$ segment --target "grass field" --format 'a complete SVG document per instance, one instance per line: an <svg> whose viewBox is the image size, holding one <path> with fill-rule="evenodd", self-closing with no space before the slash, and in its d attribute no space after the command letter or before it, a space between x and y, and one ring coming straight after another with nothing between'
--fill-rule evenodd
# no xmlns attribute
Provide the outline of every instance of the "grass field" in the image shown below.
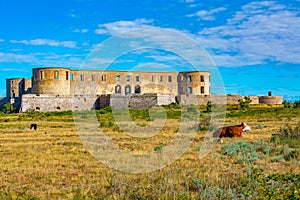
<svg viewBox="0 0 300 200"><path fill-rule="evenodd" d="M92 156L82 143L77 131L72 112L7 114L0 116L0 199L295 199L300 198L300 152L300 108L264 107L250 108L246 110L238 110L230 107L226 112L225 124L238 124L244 121L252 128L251 132L243 133L243 139L231 138L225 138L223 143L216 143L212 151L205 158L199 158L199 152L209 125L207 121L209 114L204 112L205 108L197 108L193 115L201 115L196 135L189 148L181 157L171 164L161 169L152 172L142 173L127 173L110 168L100 162ZM100 127L116 146L127 151L140 153L145 152L156 152L158 155L171 140L178 130L180 115L185 114L175 107L166 107L168 118L163 128L157 135L145 139L129 137L115 122L110 108L97 111L97 115ZM141 127L146 127L152 122L147 111L131 111L129 116ZM29 129L31 123L38 123L37 131ZM271 137L275 133L280 135Z"/></svg>

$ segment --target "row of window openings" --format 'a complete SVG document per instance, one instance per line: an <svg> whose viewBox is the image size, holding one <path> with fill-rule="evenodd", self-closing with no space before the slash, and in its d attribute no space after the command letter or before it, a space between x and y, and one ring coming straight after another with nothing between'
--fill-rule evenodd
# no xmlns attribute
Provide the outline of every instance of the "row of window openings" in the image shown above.
<svg viewBox="0 0 300 200"><path fill-rule="evenodd" d="M70 78L69 76L69 72L66 72L66 80L73 80L73 74L70 74ZM54 75L55 80L59 80L59 72L55 70ZM102 75L101 80L103 81L101 82L106 82L106 75ZM44 77L44 71L41 71L40 74L40 79L43 79ZM192 80L191 76L188 76L187 78L187 82L192 82ZM204 75L201 75L200 78L200 82L204 82ZM126 76L126 80L128 83L131 79L131 76ZM117 77L116 75L116 80L119 81L121 80L121 76L119 74ZM168 76L168 82L172 82L172 76ZM136 76L136 82L138 82L140 81L140 77L138 76ZM83 81L84 79L84 75L80 75L80 80ZM95 81L95 75L91 75L92 81ZM160 76L160 82L163 82L163 76ZM155 80L154 76L152 76L152 82L156 81ZM182 75L181 80L183 80L183 76Z"/></svg>
<svg viewBox="0 0 300 200"><path fill-rule="evenodd" d="M115 88L115 93L117 94L121 94L122 89L120 85L117 85ZM138 94L141 93L141 89L140 86L135 86L134 91L134 93ZM128 84L128 86L125 86L125 94L130 94L131 92L131 88Z"/></svg>
<svg viewBox="0 0 300 200"><path fill-rule="evenodd" d="M69 76L69 72L66 72L66 80L73 80L73 76L75 75L71 74ZM55 80L59 80L59 73L58 71L54 71L54 78ZM40 79L44 79L44 71L41 71L40 74ZM101 78L103 82L106 81L106 75L102 75L102 78ZM80 77L79 77L82 82L84 79L84 75L80 75ZM90 76L92 77L92 81L95 81L95 75Z"/></svg>
<svg viewBox="0 0 300 200"><path fill-rule="evenodd" d="M131 76L126 76L125 79L127 82L131 81ZM117 76L116 77L116 81L121 81L121 76L119 75ZM140 77L138 76L136 76L135 79L136 82L139 82L140 81ZM168 82L172 82L172 76L168 76ZM155 81L155 77L153 76L152 75L151 81L153 82ZM163 78L165 77L161 76L160 77L160 82L163 82Z"/></svg>
<svg viewBox="0 0 300 200"><path fill-rule="evenodd" d="M204 75L200 75L200 82L205 82ZM190 76L187 77L187 82L190 82L188 83L192 82L192 77ZM181 81L183 81L183 76L181 76Z"/></svg>
<svg viewBox="0 0 300 200"><path fill-rule="evenodd" d="M188 89L187 93L189 94L193 94L193 90L192 87L188 87ZM202 87L200 89L201 94L204 94L205 93L205 89L206 88ZM182 88L182 90L183 90L183 89Z"/></svg>

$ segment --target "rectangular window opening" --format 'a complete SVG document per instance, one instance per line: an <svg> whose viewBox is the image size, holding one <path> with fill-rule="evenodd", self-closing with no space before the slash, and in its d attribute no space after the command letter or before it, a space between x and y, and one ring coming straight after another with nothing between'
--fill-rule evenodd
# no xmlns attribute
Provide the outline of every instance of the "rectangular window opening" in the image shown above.
<svg viewBox="0 0 300 200"><path fill-rule="evenodd" d="M205 93L205 89L202 85L201 90L201 94L204 94Z"/></svg>
<svg viewBox="0 0 300 200"><path fill-rule="evenodd" d="M40 78L41 80L44 79L44 71L40 71Z"/></svg>
<svg viewBox="0 0 300 200"><path fill-rule="evenodd" d="M55 80L59 80L59 72L58 71L54 71L54 76Z"/></svg>
<svg viewBox="0 0 300 200"><path fill-rule="evenodd" d="M119 81L120 81L120 75L118 75L117 77L116 75L116 80Z"/></svg>
<svg viewBox="0 0 300 200"><path fill-rule="evenodd" d="M139 82L140 81L140 77L138 76L136 76L136 82Z"/></svg>
<svg viewBox="0 0 300 200"><path fill-rule="evenodd" d="M168 76L168 82L172 82L172 76Z"/></svg>
<svg viewBox="0 0 300 200"><path fill-rule="evenodd" d="M188 94L192 94L192 87L188 87Z"/></svg>
<svg viewBox="0 0 300 200"><path fill-rule="evenodd" d="M70 73L66 72L66 80L69 80L69 74Z"/></svg>
<svg viewBox="0 0 300 200"><path fill-rule="evenodd" d="M200 77L200 81L203 82L204 82L204 75L201 75Z"/></svg>
<svg viewBox="0 0 300 200"><path fill-rule="evenodd" d="M101 78L102 82L106 82L106 75L102 75Z"/></svg>

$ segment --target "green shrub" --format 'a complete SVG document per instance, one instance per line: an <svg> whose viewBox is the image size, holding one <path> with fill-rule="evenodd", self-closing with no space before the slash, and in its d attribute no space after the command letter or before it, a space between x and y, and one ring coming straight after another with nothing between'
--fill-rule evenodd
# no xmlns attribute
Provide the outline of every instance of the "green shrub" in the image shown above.
<svg viewBox="0 0 300 200"><path fill-rule="evenodd" d="M299 153L296 149L290 148L286 146L285 146L283 150L283 156L285 160L288 160L297 159L297 157Z"/></svg>
<svg viewBox="0 0 300 200"><path fill-rule="evenodd" d="M211 101L208 101L206 105L206 112L208 113L212 112L212 105Z"/></svg>
<svg viewBox="0 0 300 200"><path fill-rule="evenodd" d="M300 120L297 125L294 127L293 127L288 124L281 128L280 133L281 131L281 138L284 139L300 139Z"/></svg>
<svg viewBox="0 0 300 200"><path fill-rule="evenodd" d="M13 113L17 112L17 110L13 104L7 103L3 105L2 112L5 113Z"/></svg>
<svg viewBox="0 0 300 200"><path fill-rule="evenodd" d="M245 143L242 139L242 141L235 142L231 144L222 146L221 149L221 154L226 155L232 157L236 157L237 161L240 163L253 163L261 158L267 157L270 153L270 149L269 145L261 140L260 142L249 143Z"/></svg>
<svg viewBox="0 0 300 200"><path fill-rule="evenodd" d="M158 145L160 146L156 146L154 149L154 151L157 151L158 152L163 150L163 145Z"/></svg>
<svg viewBox="0 0 300 200"><path fill-rule="evenodd" d="M164 108L169 109L181 109L181 105L180 104L172 103L167 105L162 105Z"/></svg>
<svg viewBox="0 0 300 200"><path fill-rule="evenodd" d="M248 109L250 106L250 104L252 101L250 98L245 96L244 99L239 99L238 101L240 105L241 109Z"/></svg>
<svg viewBox="0 0 300 200"><path fill-rule="evenodd" d="M299 191L300 185L300 175L291 173L281 174L276 174L266 175L263 170L254 168L250 172L245 178L241 178L238 183L237 187L237 191L239 198L244 199L299 199L300 197Z"/></svg>
<svg viewBox="0 0 300 200"><path fill-rule="evenodd" d="M294 107L296 108L300 108L300 100L298 100L294 102Z"/></svg>
<svg viewBox="0 0 300 200"><path fill-rule="evenodd" d="M284 100L282 104L284 105L284 108L293 108L293 103L289 101Z"/></svg>

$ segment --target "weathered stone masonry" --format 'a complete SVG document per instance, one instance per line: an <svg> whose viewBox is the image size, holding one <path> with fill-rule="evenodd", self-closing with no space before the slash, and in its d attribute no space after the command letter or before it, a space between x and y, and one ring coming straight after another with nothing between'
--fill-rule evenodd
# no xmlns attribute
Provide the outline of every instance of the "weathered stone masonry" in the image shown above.
<svg viewBox="0 0 300 200"><path fill-rule="evenodd" d="M22 113L28 110L45 111L84 110L99 109L108 106L119 108L147 109L154 105L161 105L173 103L201 105L213 100L216 103L223 103L226 98L228 104L237 104L239 99L244 98L240 95L210 95L210 72L202 72L198 71L186 72L150 72L128 71L81 70L72 70L68 68L34 68L32 71L32 78L19 78L7 79L6 83L7 87L7 97L1 100L1 104L14 100L14 104ZM268 97L258 97L255 96L251 97L253 104L263 103L272 104L282 104L282 97L266 96Z"/></svg>

